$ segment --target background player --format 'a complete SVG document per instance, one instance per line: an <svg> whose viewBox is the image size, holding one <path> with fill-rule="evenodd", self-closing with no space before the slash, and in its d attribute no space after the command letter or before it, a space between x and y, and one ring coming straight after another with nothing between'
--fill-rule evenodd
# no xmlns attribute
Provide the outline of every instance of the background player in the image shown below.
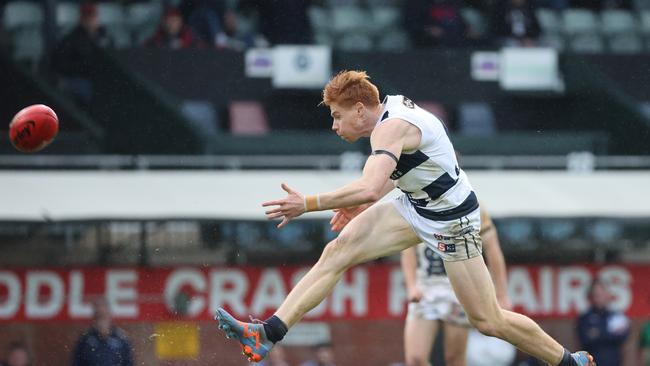
<svg viewBox="0 0 650 366"><path fill-rule="evenodd" d="M401 262L407 288L409 304L404 333L405 361L407 366L415 366L430 365L429 360L431 351L440 323L444 328L444 356L446 366L466 366L466 353L470 323L453 291L445 272L442 258L423 243L402 251ZM502 309L510 310L511 306L507 291L507 278L504 258L500 247L496 230L490 217L482 205L481 210L481 227L480 234L488 267L494 283L498 301Z"/></svg>
<svg viewBox="0 0 650 366"><path fill-rule="evenodd" d="M369 136L373 153L368 159L360 178L331 192L306 196L283 183L282 187L288 194L285 198L264 203L269 209L266 213L269 219L283 219L277 227L283 227L292 219L306 212L359 206L376 202L394 188L393 179L405 194L392 202L377 203L364 210L351 220L338 237L326 246L319 260L293 289L274 315L263 322L242 323L223 309L218 309L216 317L227 336L238 339L245 355L252 361L262 360L277 341L310 310L322 302L349 268L358 264L393 254L424 241L445 260L445 267L452 286L470 321L481 333L506 340L520 349L552 365L594 365L586 352L570 353L527 316L501 309L497 301L493 284L481 254L480 221L478 201L466 175L458 166L453 147L441 122L433 115L416 106L410 99L399 95L389 95L380 104L378 88L369 81L365 72L348 71L340 73L329 82L323 91L323 102L330 107L333 123L332 129L344 140L352 142Z"/></svg>

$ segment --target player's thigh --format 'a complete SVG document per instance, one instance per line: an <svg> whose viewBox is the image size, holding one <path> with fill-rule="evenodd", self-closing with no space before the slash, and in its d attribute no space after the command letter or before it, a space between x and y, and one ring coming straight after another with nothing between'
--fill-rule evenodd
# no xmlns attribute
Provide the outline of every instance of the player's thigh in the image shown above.
<svg viewBox="0 0 650 366"><path fill-rule="evenodd" d="M421 242L408 222L404 219L391 202L386 202L374 205L353 219L345 228L332 244L335 250L339 251L348 258L353 265L393 254Z"/></svg>
<svg viewBox="0 0 650 366"><path fill-rule="evenodd" d="M465 326L456 325L456 324L448 322L444 322L444 346L445 358L447 359L454 358L452 359L464 358L467 347L469 328Z"/></svg>
<svg viewBox="0 0 650 366"><path fill-rule="evenodd" d="M432 349L439 326L439 321L426 319L414 316L408 316L406 320L404 331L404 339L405 355L407 359L416 358L425 360L428 359Z"/></svg>
<svg viewBox="0 0 650 366"><path fill-rule="evenodd" d="M497 302L493 283L482 256L478 256L470 259L451 262L444 262L446 271L451 284L457 297L469 319L475 326L479 326L476 322L491 322L503 320L503 316Z"/></svg>

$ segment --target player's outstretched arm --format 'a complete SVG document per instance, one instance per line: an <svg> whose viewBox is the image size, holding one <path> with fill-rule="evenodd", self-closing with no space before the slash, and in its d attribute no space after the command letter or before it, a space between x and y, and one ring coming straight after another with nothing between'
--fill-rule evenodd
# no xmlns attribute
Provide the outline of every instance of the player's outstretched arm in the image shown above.
<svg viewBox="0 0 650 366"><path fill-rule="evenodd" d="M362 205L337 209L334 209L334 215L330 221L331 229L332 231L337 232L341 231L352 219L371 206L377 202L370 202ZM391 180L387 180L385 185L380 194L380 199L390 192L395 188L395 183Z"/></svg>
<svg viewBox="0 0 650 366"><path fill-rule="evenodd" d="M334 191L315 195L304 196L299 192L292 189L285 184L281 186L288 194L286 198L263 203L264 207L275 206L265 212L268 219L284 218L278 227L283 227L290 220L306 212L344 208L375 202L381 198L390 176L396 167L401 152L405 147L406 136L411 125L407 122L397 119L384 122L374 130L371 136L371 144L374 150L380 150L388 153L372 154L367 160L360 178Z"/></svg>

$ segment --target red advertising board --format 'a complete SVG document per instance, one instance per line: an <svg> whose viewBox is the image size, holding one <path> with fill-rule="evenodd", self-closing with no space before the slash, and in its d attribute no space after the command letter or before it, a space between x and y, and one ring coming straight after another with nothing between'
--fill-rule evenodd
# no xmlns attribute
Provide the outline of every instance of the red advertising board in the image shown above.
<svg viewBox="0 0 650 366"><path fill-rule="evenodd" d="M112 268L100 267L71 269L0 269L0 322L41 321L70 321L87 319L92 316L91 300L100 297L106 298L115 319L136 321L191 320L209 320L217 307L226 307L239 317L247 318L249 314L261 318L269 315L280 305L290 289L308 269L307 267L232 267ZM593 277L597 275L609 280L614 307L624 310L631 317L650 317L650 266L620 265L571 265L567 266L510 266L509 271L509 292L516 310L534 317L571 317L588 306L586 291ZM351 268L326 300L307 315L306 320L402 318L405 314L405 290L399 265L368 265Z"/></svg>

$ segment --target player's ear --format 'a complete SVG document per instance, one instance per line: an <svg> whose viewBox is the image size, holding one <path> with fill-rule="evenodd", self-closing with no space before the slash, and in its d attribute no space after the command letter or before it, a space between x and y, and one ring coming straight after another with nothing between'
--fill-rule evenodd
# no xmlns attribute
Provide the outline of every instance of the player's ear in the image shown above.
<svg viewBox="0 0 650 366"><path fill-rule="evenodd" d="M365 109L365 105L364 104L360 102L356 102L356 103L354 106L356 112L358 116L361 116L363 113Z"/></svg>

